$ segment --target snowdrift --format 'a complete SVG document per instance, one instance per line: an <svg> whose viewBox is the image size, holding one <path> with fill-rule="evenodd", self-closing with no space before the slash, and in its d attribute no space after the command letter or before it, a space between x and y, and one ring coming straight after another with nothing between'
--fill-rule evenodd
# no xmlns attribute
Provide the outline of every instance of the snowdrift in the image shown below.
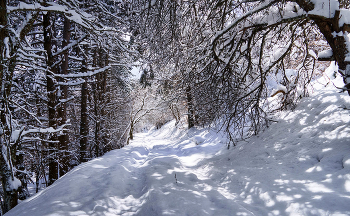
<svg viewBox="0 0 350 216"><path fill-rule="evenodd" d="M54 184L38 194L23 202L6 214L6 216L33 215L37 216L46 215L97 215L229 215L350 215L350 97L344 93L338 93L330 82L325 88L326 80L319 84L313 95L303 99L294 112L283 112L274 118L278 121L258 135L239 143L227 151L225 138L222 134L204 129L194 129L176 128L172 121L159 130L152 130L148 133L138 134L130 145L122 149L113 151L102 157L80 165L60 179Z"/></svg>

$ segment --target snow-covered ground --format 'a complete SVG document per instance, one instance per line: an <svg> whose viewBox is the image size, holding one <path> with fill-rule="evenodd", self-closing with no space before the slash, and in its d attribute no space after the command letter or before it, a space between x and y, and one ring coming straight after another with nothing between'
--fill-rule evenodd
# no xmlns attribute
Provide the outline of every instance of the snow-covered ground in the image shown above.
<svg viewBox="0 0 350 216"><path fill-rule="evenodd" d="M148 215L152 216L161 215L313 215L350 215L350 97L345 93L337 93L331 82L324 88L327 78L314 85L315 91L309 98L304 98L293 112L284 112L274 117L278 122L273 124L263 132L227 150L226 140L221 134L203 129L195 129L187 130L183 127L176 128L173 121L159 129L136 135L134 141L128 146L122 149L113 151L102 157L80 165L43 191L22 203L6 214L6 216L77 215ZM333 75L331 70L328 75Z"/></svg>

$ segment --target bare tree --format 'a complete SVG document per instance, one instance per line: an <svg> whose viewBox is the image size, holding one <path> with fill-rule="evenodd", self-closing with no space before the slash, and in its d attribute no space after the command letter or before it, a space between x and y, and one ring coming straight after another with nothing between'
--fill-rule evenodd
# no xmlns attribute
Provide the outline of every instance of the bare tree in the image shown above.
<svg viewBox="0 0 350 216"><path fill-rule="evenodd" d="M349 24L340 19L348 5L346 1L324 1L320 3L315 1L303 0L280 1L276 0L256 1L213 0L209 1L134 1L148 6L139 10L141 24L147 23L147 28L140 28L134 31L137 36L142 38L142 33L148 36L143 39L148 46L147 59L153 63L156 69L167 67L173 68L175 74L182 74L178 77L182 82L181 88L187 89L186 94L191 93L195 122L208 123L224 118L224 124L223 129L227 131L230 138L234 142L231 132L238 135L255 134L262 128L268 125L270 108L268 98L276 92L282 93L280 99L281 109L294 107L298 99L307 95L307 86L317 72L317 53L323 49L312 44L312 40L321 36L326 40L333 52L330 58L335 60L339 67L339 72L344 79L345 86L343 90L349 91L348 79L350 72L349 62L346 57L349 52L346 47L346 39L349 29ZM272 89L271 81L277 86L281 89Z"/></svg>
<svg viewBox="0 0 350 216"><path fill-rule="evenodd" d="M133 86L132 92L130 93L131 99L132 97L131 104L131 108L129 116L130 119L128 129L128 135L127 144L129 144L130 140L133 140L134 134L135 129L138 123L139 123L158 108L159 104L153 99L155 97L152 94L150 89L141 87L136 83L134 83Z"/></svg>
<svg viewBox="0 0 350 216"><path fill-rule="evenodd" d="M126 14L117 8L118 16L107 10L111 1L88 1L96 7L90 10L96 14L88 15L88 9L80 7L86 3L74 0L62 1L27 1L15 0L11 1L3 0L0 4L0 84L1 88L0 97L0 171L2 187L2 212L5 213L16 205L19 190L21 199L26 197L26 179L28 175L25 169L34 171L38 177L46 180L47 168L49 168L49 184L53 183L59 176L67 172L70 168L71 162L70 153L79 152L79 147L74 140L70 141L69 137L76 137L66 129L69 115L74 115L76 110L72 110L73 97L68 98L69 94L78 95L76 86L83 84L85 77L89 79L115 67L114 64L124 68L129 68L130 57L132 48L124 38L126 29L121 26L126 24L121 17ZM105 53L110 53L109 58L102 61L106 62L103 68L87 66L82 64L82 56L78 55L84 48L80 46L88 41L92 44L102 44ZM109 15L109 19L97 19L102 12ZM105 49L112 40L116 45L109 49ZM118 58L113 57L116 52L120 52ZM91 55L87 54L87 63L91 59ZM104 42L101 38L107 38Z"/></svg>

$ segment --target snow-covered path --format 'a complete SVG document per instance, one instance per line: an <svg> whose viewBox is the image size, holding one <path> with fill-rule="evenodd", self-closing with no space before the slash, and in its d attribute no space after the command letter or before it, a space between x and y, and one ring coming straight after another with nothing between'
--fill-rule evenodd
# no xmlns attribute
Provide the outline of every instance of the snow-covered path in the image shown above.
<svg viewBox="0 0 350 216"><path fill-rule="evenodd" d="M36 196L25 201L6 215L135 215L231 215L236 212L250 212L234 202L232 194L216 184L208 174L208 165L203 165L204 160L212 157L221 150L225 148L225 144L221 143L215 132L210 133L204 129L200 130L195 129L188 131L174 128L173 123L167 125L161 130L146 134L137 134L132 144L120 150L113 151L102 157L81 165L60 179L56 183L40 193ZM195 142L205 142L197 146Z"/></svg>
<svg viewBox="0 0 350 216"><path fill-rule="evenodd" d="M274 123L263 132L227 150L225 138L215 132L204 129L187 129L174 127L174 122L168 123L159 130L153 130L148 133L138 134L130 145L122 149L113 151L104 156L78 166L51 186L35 196L23 202L6 215L12 216L27 215L33 216L50 215L97 215L151 215L270 215L350 215L350 97L331 88L323 88L313 95L303 99L294 112L285 112L275 119L279 122Z"/></svg>

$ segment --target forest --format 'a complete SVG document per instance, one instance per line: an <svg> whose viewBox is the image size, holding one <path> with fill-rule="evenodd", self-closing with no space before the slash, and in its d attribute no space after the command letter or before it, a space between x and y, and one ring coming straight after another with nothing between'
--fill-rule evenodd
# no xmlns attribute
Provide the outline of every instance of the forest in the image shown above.
<svg viewBox="0 0 350 216"><path fill-rule="evenodd" d="M175 125L185 121L188 129L195 127L218 127L227 138L226 149L232 148L241 140L258 134L275 121L270 115L285 110L294 110L301 99L309 96L310 83L321 76L332 60L336 62L337 68L333 75L342 77L343 85L337 87L340 92L347 92L350 96L350 2L345 0L109 0L0 0L0 147L1 209L4 214L31 195L26 185L35 184L37 193L41 188L39 181L47 187L78 165L102 156L113 150L123 148L132 142L135 133L149 130L153 125L158 129L171 120L175 120ZM271 98L275 99L272 105Z"/></svg>

